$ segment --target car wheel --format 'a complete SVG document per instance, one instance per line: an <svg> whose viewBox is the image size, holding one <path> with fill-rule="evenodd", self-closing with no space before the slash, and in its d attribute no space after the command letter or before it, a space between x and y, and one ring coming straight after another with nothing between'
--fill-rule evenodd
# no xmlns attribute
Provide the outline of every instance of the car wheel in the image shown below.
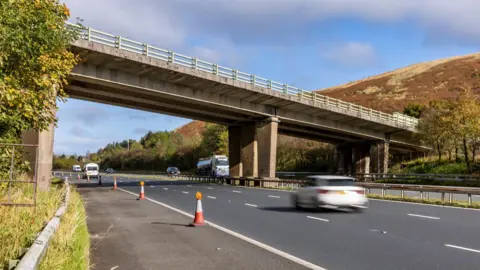
<svg viewBox="0 0 480 270"><path fill-rule="evenodd" d="M302 209L301 205L300 205L298 200L298 196L297 194L293 194L292 197L292 205L295 209L300 210Z"/></svg>

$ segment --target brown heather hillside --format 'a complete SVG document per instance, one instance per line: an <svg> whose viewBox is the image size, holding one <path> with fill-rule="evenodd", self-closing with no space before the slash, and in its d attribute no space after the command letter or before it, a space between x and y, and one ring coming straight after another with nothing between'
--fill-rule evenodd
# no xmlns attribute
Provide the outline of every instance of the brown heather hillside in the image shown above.
<svg viewBox="0 0 480 270"><path fill-rule="evenodd" d="M471 86L475 92L480 93L480 53L449 58L441 59L429 62L415 64L389 72L346 84L329 88L318 90L316 92L335 98L361 105L385 112L403 111L403 108L410 103L428 104L431 100L448 99L457 96L457 89L465 83Z"/></svg>

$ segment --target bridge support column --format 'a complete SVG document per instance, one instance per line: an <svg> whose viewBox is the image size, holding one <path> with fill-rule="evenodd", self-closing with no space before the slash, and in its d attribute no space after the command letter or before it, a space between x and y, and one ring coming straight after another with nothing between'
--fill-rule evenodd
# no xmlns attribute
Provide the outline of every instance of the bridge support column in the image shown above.
<svg viewBox="0 0 480 270"><path fill-rule="evenodd" d="M24 159L30 163L30 171L28 172L28 176L31 180L36 176L38 189L44 191L49 190L51 177L52 177L53 153L54 131L54 124L52 123L48 130L39 132L34 130L30 130L22 132L22 144L38 144L38 149L27 147L25 148Z"/></svg>
<svg viewBox="0 0 480 270"><path fill-rule="evenodd" d="M337 166L337 174L349 174L351 169L351 164L352 158L351 160L352 153L351 155L351 150L350 148L343 145L339 146L337 146L335 155L335 159Z"/></svg>
<svg viewBox="0 0 480 270"><path fill-rule="evenodd" d="M277 117L272 117L266 121L257 123L257 127L258 151L258 176L265 179L276 179L276 161L277 147L278 125L279 121Z"/></svg>
<svg viewBox="0 0 480 270"><path fill-rule="evenodd" d="M355 165L355 172L356 174L360 173L361 174L370 172L370 149L371 145L368 143L364 143L358 145L353 148L353 157Z"/></svg>
<svg viewBox="0 0 480 270"><path fill-rule="evenodd" d="M254 178L258 177L258 149L256 131L256 123L250 123L242 126L241 129L241 156L242 172L242 176L248 178Z"/></svg>
<svg viewBox="0 0 480 270"><path fill-rule="evenodd" d="M377 144L377 160L376 164L377 164L376 172L379 173L388 173L389 155L389 143L387 142L382 142Z"/></svg>
<svg viewBox="0 0 480 270"><path fill-rule="evenodd" d="M243 177L243 171L241 158L242 148L242 135L241 137L242 129L240 126L232 126L228 128L228 138L229 146L228 144L229 152L229 175L232 177Z"/></svg>

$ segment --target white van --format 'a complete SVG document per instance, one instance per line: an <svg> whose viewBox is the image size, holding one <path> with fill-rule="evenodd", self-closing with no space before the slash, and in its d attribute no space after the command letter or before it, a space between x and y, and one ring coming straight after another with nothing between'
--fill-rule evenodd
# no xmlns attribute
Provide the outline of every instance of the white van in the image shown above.
<svg viewBox="0 0 480 270"><path fill-rule="evenodd" d="M97 179L99 176L99 165L95 163L87 163L89 164L85 164L84 167L83 179L87 179L87 175L90 179L93 178Z"/></svg>
<svg viewBox="0 0 480 270"><path fill-rule="evenodd" d="M82 170L80 165L73 165L72 168L73 172L81 172Z"/></svg>

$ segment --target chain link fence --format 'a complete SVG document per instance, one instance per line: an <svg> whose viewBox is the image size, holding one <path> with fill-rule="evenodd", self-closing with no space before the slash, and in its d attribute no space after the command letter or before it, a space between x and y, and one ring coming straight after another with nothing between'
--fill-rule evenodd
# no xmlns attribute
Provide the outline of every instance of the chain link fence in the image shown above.
<svg viewBox="0 0 480 270"><path fill-rule="evenodd" d="M6 206L29 207L36 207L37 189L37 177L38 151L38 145L32 144L18 144L0 143L0 206ZM30 164L24 161L27 160L35 160L35 164Z"/></svg>

